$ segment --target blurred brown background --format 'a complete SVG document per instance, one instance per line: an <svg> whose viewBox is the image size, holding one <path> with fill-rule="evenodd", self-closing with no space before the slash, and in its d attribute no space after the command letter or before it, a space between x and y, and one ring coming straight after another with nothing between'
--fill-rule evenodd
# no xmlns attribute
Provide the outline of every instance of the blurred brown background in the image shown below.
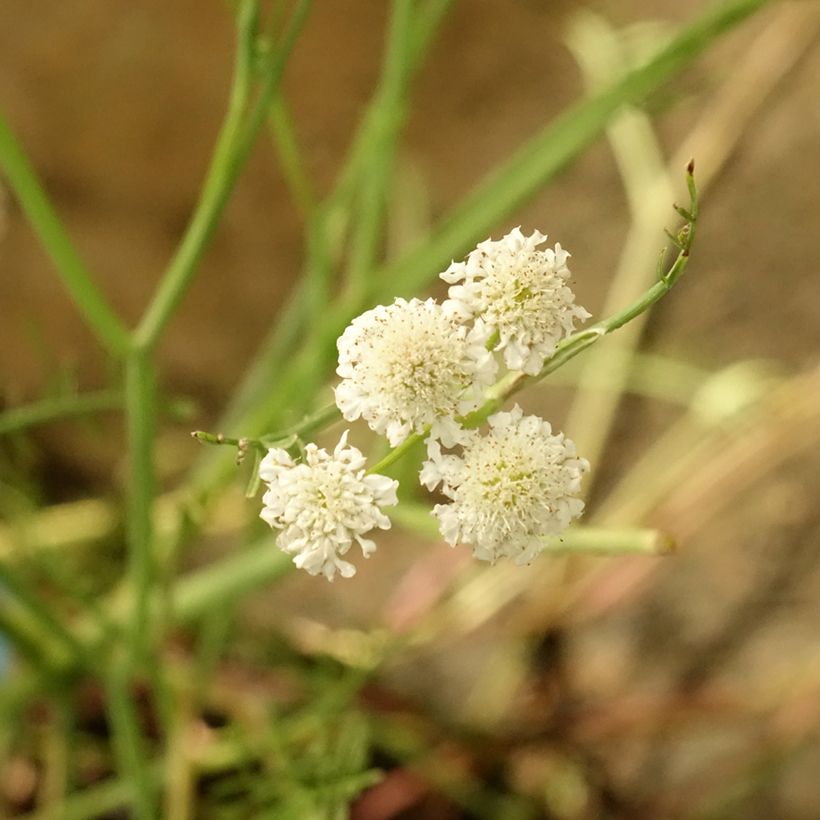
<svg viewBox="0 0 820 820"><path fill-rule="evenodd" d="M545 600L559 580L549 577L470 640L455 641L393 670L392 685L436 713L469 698L477 681L490 678L507 630L531 637L543 650L544 664L519 680L518 700L492 718L499 738L544 734L562 739L546 767L581 764L598 773L596 805L619 816L685 816L693 791L718 795L710 816L820 818L818 720L820 709L820 507L817 503L820 333L817 261L820 257L820 9L815 2L773 5L731 34L651 102L663 148L675 154L707 107L759 82L738 74L754 54L773 88L761 97L704 198L700 237L687 278L653 315L645 346L713 371L743 359L771 359L788 383L775 402L724 441L718 438L702 469L663 499L643 520L677 535L681 549L674 558L613 560L557 623ZM232 20L224 3L6 0L0 6L0 101L105 293L132 323L137 319L186 224L219 126L229 85L233 38ZM416 85L402 158L427 184L433 220L509 152L582 93L580 74L561 37L576 4L541 0L462 0L456 4ZM263 137L161 352L161 378L168 391L196 397L201 410L192 427L213 424L301 268L301 228L269 144ZM6 195L0 214L0 371L7 406L35 399L60 365L74 368L84 388L105 384L107 367L14 204ZM285 86L317 187L326 191L378 75L386 3L366 0L355 3L317 3L287 73ZM579 303L598 313L623 241L629 218L618 175L604 138L495 234L515 225L540 229L571 250ZM121 448L114 425L108 438L63 427L37 432L40 471L63 470L55 497L95 492L110 483ZM420 553L378 557L345 589L324 589L312 616L365 625L379 623L396 582ZM668 408L631 398L624 404L601 476L600 496L676 419ZM643 19L690 20L702 6L658 1L594 5L617 26ZM559 423L566 396L540 400ZM173 449L182 464L195 456L187 441ZM267 602L249 618L271 618Z"/></svg>

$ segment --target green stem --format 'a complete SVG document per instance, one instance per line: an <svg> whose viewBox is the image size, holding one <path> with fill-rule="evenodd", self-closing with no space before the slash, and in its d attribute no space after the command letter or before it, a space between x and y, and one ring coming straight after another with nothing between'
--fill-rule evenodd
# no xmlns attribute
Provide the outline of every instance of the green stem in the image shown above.
<svg viewBox="0 0 820 820"><path fill-rule="evenodd" d="M268 434L260 439L227 437L220 433L216 434L200 431L191 432L192 437L204 444L215 445L227 445L244 449L252 447L263 452L274 446L284 446L284 442L297 437L302 438L341 419L341 414L336 404L329 404L320 408L297 423L274 433Z"/></svg>
<svg viewBox="0 0 820 820"><path fill-rule="evenodd" d="M19 571L12 571L5 563L0 563L0 584L17 602L28 614L29 618L40 626L43 632L49 635L62 644L69 654L79 661L84 657L85 648L74 635L53 613L37 592L32 588Z"/></svg>
<svg viewBox="0 0 820 820"><path fill-rule="evenodd" d="M258 439L225 437L223 434L214 434L203 431L194 431L190 434L193 438L204 444L233 446L239 449L245 449L252 447L262 452L266 451L265 445Z"/></svg>
<svg viewBox="0 0 820 820"><path fill-rule="evenodd" d="M140 724L140 720L130 682L130 663L117 660L106 681L107 703L112 731L112 740L119 769L127 786L127 791L135 820L156 820L155 806L156 800L150 771L146 763L147 758Z"/></svg>
<svg viewBox="0 0 820 820"><path fill-rule="evenodd" d="M103 411L118 409L122 408L123 400L121 392L112 390L104 390L96 392L47 398L22 407L11 408L0 413L0 436L14 434L28 428L76 416L89 415Z"/></svg>
<svg viewBox="0 0 820 820"><path fill-rule="evenodd" d="M130 629L131 660L135 664L144 657L149 641L147 632L149 599L156 568L154 555L152 511L156 488L154 460L154 428L156 405L154 369L148 351L134 348L126 362L126 399L129 464L127 538L129 549L128 575L134 598Z"/></svg>
<svg viewBox="0 0 820 820"><path fill-rule="evenodd" d="M418 9L412 37L412 46L410 54L411 61L414 66L420 65L430 46L435 35L453 4L453 0L427 0L427 2Z"/></svg>
<svg viewBox="0 0 820 820"><path fill-rule="evenodd" d="M32 619L30 611L23 607L19 601L6 594L0 603L0 634L11 643L14 648L33 667L41 681L52 682L56 680L61 669L67 666L71 669L75 662L63 651L64 647L55 645L53 638L49 631Z"/></svg>
<svg viewBox="0 0 820 820"><path fill-rule="evenodd" d="M270 105L270 101L280 82L286 62L306 19L312 0L302 0L293 15L291 23L273 57L253 108L248 116L244 117L250 95L255 50L254 45L259 0L243 0L238 17L238 43L234 79L228 109L199 201L182 241L135 333L135 343L148 349L156 344L192 281L199 262L216 228L241 171L247 161Z"/></svg>
<svg viewBox="0 0 820 820"><path fill-rule="evenodd" d="M316 196L307 172L305 163L290 112L280 91L273 95L270 105L268 120L270 129L279 158L280 167L286 183L291 193L291 197L305 225L309 223L316 207Z"/></svg>
<svg viewBox="0 0 820 820"><path fill-rule="evenodd" d="M150 348L156 343L192 280L199 262L218 223L246 157L237 150L241 135L243 118L250 94L254 56L254 39L257 27L258 0L243 0L237 17L238 39L233 81L226 116L221 128L211 162L197 206L184 235L135 333L135 342L139 347Z"/></svg>
<svg viewBox="0 0 820 820"><path fill-rule="evenodd" d="M0 112L0 165L30 224L56 267L63 284L91 329L105 349L114 357L121 357L128 348L128 330L95 284L85 264L74 247L55 210L4 116Z"/></svg>
<svg viewBox="0 0 820 820"><path fill-rule="evenodd" d="M210 610L236 601L289 572L293 566L291 557L274 547L272 540L268 538L258 546L254 545L237 555L231 556L228 560L216 563L180 579L174 592L173 603L174 620L178 623L188 623L197 619Z"/></svg>
<svg viewBox="0 0 820 820"><path fill-rule="evenodd" d="M343 299L357 305L366 299L370 277L383 235L384 212L394 168L399 129L404 119L411 64L410 56L415 32L412 0L393 0L385 56L380 85L375 98L374 128L368 162L368 173L363 176L347 272L346 292Z"/></svg>
<svg viewBox="0 0 820 820"><path fill-rule="evenodd" d="M380 473L407 454L417 443L422 441L427 435L429 431L429 426L420 433L412 433L402 442L390 451L379 461L367 471L369 474Z"/></svg>

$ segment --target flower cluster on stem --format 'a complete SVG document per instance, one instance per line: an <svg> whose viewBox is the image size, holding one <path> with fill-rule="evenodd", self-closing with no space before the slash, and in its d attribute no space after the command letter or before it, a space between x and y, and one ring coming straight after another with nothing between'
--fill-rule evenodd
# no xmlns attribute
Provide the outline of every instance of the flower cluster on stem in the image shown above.
<svg viewBox="0 0 820 820"><path fill-rule="evenodd" d="M364 420L373 431L386 437L397 455L415 439L426 437L427 457L420 472L420 483L448 499L432 508L445 542L470 544L477 558L492 562L505 557L527 564L542 550L545 537L557 535L583 511L579 485L589 463L577 456L574 444L537 416L525 416L519 407L489 416L486 436L466 423L485 403L500 368L533 376L588 313L577 304L569 284L568 253L560 247L539 249L547 238L537 231L526 237L518 227L500 240L485 240L461 262L451 264L440 276L451 285L446 301L395 298L393 304L376 306L355 318L337 341L339 383L335 389L336 406L346 421ZM365 456L348 442L346 432L331 453L307 443L296 458L280 446L268 449L258 471L266 486L261 517L280 532L277 545L312 575L352 577L357 568L344 558L355 543L367 558L377 547L365 534L375 529L389 529L390 521L382 509L397 503L397 481L365 469Z"/></svg>

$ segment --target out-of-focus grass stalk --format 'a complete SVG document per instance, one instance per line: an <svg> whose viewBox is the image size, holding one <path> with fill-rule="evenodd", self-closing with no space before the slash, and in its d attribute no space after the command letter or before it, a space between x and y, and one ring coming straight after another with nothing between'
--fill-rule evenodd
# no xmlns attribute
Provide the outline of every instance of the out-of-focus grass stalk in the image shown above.
<svg viewBox="0 0 820 820"><path fill-rule="evenodd" d="M368 172L361 178L356 204L350 251L342 300L357 306L363 302L372 288L371 275L384 234L385 209L393 173L401 128L406 114L407 90L411 73L414 24L413 3L409 0L394 0L388 31L388 41L376 97L377 112L368 163Z"/></svg>
<svg viewBox="0 0 820 820"><path fill-rule="evenodd" d="M76 416L90 415L110 410L120 409L123 404L122 392L115 390L101 390L88 393L50 397L24 406L11 408L0 412L0 436L15 434L28 428Z"/></svg>
<svg viewBox="0 0 820 820"><path fill-rule="evenodd" d="M150 353L136 347L126 360L126 385L127 433L129 468L126 526L128 549L127 575L134 594L134 605L129 631L131 659L134 668L145 659L152 637L146 628L149 598L156 574L156 558L154 551L152 510L156 493L154 460L156 398L155 375Z"/></svg>
<svg viewBox="0 0 820 820"><path fill-rule="evenodd" d="M310 0L301 0L293 14L288 28L270 58L262 84L252 108L248 111L252 87L256 52L255 45L258 17L258 0L245 0L240 5L237 17L238 40L233 82L226 117L223 123L200 197L184 236L135 332L134 343L139 348L150 349L158 342L161 334L191 283L199 263L251 151L260 128L268 111L271 99L278 88L286 62L302 28L311 4Z"/></svg>
<svg viewBox="0 0 820 820"><path fill-rule="evenodd" d="M635 107L625 106L605 129L624 185L631 216L631 223L618 264L601 311L606 316L620 305L634 299L643 291L654 275L658 240L668 219L670 204L673 200L673 185L648 116ZM578 388L567 416L565 427L583 454L590 462L592 474L584 481L584 490L588 495L628 379L633 354L649 316L648 312L631 322L609 345L599 347L584 359ZM574 18L567 39L593 93L614 76L622 75L629 70L629 55L625 54L623 39L600 17L589 11L580 11ZM597 386L605 374L609 387L603 391Z"/></svg>
<svg viewBox="0 0 820 820"><path fill-rule="evenodd" d="M22 571L17 571L5 563L0 563L0 582L7 597L13 599L36 625L35 634L39 633L48 636L61 644L64 649L76 662L84 656L84 648L73 633L61 623L37 591L30 586ZM10 600L4 600L0 606L11 607Z"/></svg>
<svg viewBox="0 0 820 820"><path fill-rule="evenodd" d="M39 552L68 549L79 543L93 544L113 536L119 524L119 517L113 504L100 499L88 499L48 507L28 516L13 527L0 525L0 564L9 564L22 557L18 548L20 536L31 549Z"/></svg>
<svg viewBox="0 0 820 820"><path fill-rule="evenodd" d="M97 286L56 213L34 170L16 139L4 116L0 112L0 165L28 220L57 269L60 279L90 328L106 351L116 358L121 358L127 352L129 335L128 330Z"/></svg>
<svg viewBox="0 0 820 820"><path fill-rule="evenodd" d="M269 126L278 155L281 169L295 206L304 224L309 225L316 206L316 195L309 177L301 147L291 115L281 90L276 92L271 99L268 117Z"/></svg>
<svg viewBox="0 0 820 820"><path fill-rule="evenodd" d="M37 804L42 806L45 812L56 818L61 816L60 809L65 798L68 786L72 760L72 743L73 715L68 698L58 693L54 700L42 744L43 776L39 792Z"/></svg>
<svg viewBox="0 0 820 820"><path fill-rule="evenodd" d="M186 676L178 673L168 676L175 679L171 689L173 704L171 719L168 725L169 737L165 755L164 776L166 786L163 804L163 816L177 820L190 820L194 815L194 793L196 773L193 764L190 747L192 722L195 718L192 709L193 703L187 691L187 684L180 680L175 680Z"/></svg>
<svg viewBox="0 0 820 820"><path fill-rule="evenodd" d="M120 772L125 780L135 820L154 820L157 816L155 810L156 803L147 766L147 750L132 687L132 664L127 656L121 655L109 662L105 672L105 688L114 754Z"/></svg>
<svg viewBox="0 0 820 820"><path fill-rule="evenodd" d="M73 655L69 655L64 645L59 643L49 631L32 619L30 612L17 601L12 599L8 595L4 595L4 599L0 604L0 630L24 659L29 663L39 679L47 685L54 681L60 669L73 664L76 659ZM17 710L9 709L12 713Z"/></svg>

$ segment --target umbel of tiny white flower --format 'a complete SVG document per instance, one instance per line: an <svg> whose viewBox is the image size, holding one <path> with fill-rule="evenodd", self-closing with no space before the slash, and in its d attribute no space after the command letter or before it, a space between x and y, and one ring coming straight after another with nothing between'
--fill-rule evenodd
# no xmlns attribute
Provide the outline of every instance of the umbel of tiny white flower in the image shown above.
<svg viewBox="0 0 820 820"><path fill-rule="evenodd" d="M431 491L437 487L452 503L435 505L432 513L439 519L441 534L452 547L461 542L472 545L475 557L492 562L502 557L510 557L518 564L530 563L542 549L544 537L557 535L583 511L584 503L578 496L582 477L589 467L587 460L577 457L574 443L561 434L553 435L549 424L536 416L525 416L517 405L509 412L501 412L489 417L489 433L483 436L476 430L464 430L461 455L443 454L438 442L428 441L428 456L420 475L421 482Z"/></svg>
<svg viewBox="0 0 820 820"><path fill-rule="evenodd" d="M548 237L536 231L528 238L518 227L498 241L489 239L479 244L463 262L454 262L439 276L452 285L448 292L449 298L444 304L446 310L465 320L474 319L476 331L496 340L495 351L502 351L507 368L534 375L539 372L546 358L553 354L559 341L573 332L575 320L583 321L591 316L584 308L574 304L574 295L567 283L570 275L566 262L569 255L558 243L554 249L537 249Z"/></svg>
<svg viewBox="0 0 820 820"><path fill-rule="evenodd" d="M429 424L431 435L452 447L460 428L453 418L475 409L481 401L481 388L493 381L497 365L486 347L486 338L467 326L431 298L425 301L397 299L391 306L379 306L360 315L349 325L337 342L339 357L337 372L343 379L335 390L336 403L346 420L352 421L362 417L375 432L386 436L392 446L398 445L412 432L422 432Z"/></svg>
<svg viewBox="0 0 820 820"><path fill-rule="evenodd" d="M392 524L380 507L397 504L396 490L399 482L381 475L367 475L364 468L366 459L358 449L347 444L347 430L331 454L313 444L306 445L303 463L296 463L284 449L270 449L261 462L259 474L269 487L263 498L264 507L260 515L271 527L282 530L276 542L280 549L293 556L294 564L313 575L323 574L331 582L337 572L345 578L355 575L356 567L342 558L356 541L366 558L376 550L376 543L361 536L375 528L388 530Z"/></svg>

